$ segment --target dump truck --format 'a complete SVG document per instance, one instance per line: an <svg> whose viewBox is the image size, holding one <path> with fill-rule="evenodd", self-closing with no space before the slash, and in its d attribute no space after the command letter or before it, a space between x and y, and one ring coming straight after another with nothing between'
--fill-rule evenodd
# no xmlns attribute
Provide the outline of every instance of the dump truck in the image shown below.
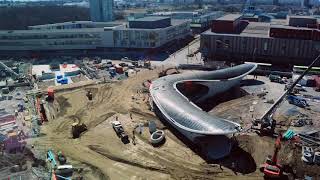
<svg viewBox="0 0 320 180"><path fill-rule="evenodd" d="M88 128L87 127L84 123L73 123L72 126L72 130L71 134L72 132L72 136L75 140L75 138L79 138L81 134L82 133L86 131L87 131Z"/></svg>

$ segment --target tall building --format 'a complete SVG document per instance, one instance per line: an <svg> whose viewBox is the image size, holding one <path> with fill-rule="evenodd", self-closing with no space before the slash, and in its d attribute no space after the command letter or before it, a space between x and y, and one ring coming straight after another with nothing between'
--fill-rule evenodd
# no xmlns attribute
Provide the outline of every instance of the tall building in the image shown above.
<svg viewBox="0 0 320 180"><path fill-rule="evenodd" d="M98 22L103 22L112 21L113 19L113 0L90 0L90 13L91 21Z"/></svg>

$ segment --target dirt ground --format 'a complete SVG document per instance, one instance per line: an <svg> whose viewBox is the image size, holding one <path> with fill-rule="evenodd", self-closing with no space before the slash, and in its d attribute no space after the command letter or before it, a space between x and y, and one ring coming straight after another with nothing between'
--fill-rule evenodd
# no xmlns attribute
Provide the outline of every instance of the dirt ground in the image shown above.
<svg viewBox="0 0 320 180"><path fill-rule="evenodd" d="M157 77L157 70L143 70L134 77L126 80L110 84L100 84L88 86L81 88L73 88L67 91L56 93L54 102L48 106L51 111L47 114L49 121L42 128L42 136L33 140L35 146L45 145L56 151L61 150L68 158L73 165L84 168L82 174L85 179L196 179L264 179L259 170L259 164L263 163L266 156L273 153L274 139L258 136L254 133L244 134L237 137L239 147L235 148L229 157L216 162L208 162L205 158L186 143L169 128L158 119L150 109L148 103L148 95L142 91L142 82ZM150 135L146 126L141 135L136 133L135 144L124 144L116 135L110 123L117 119L122 123L132 142L132 130L140 123L146 124L151 120L155 120L158 127L166 132L166 141L161 147L153 147L149 142ZM217 105L215 114L226 116L230 113L229 118L247 122L251 115L247 113L249 105L258 98L247 94L241 98L245 104L235 100L228 101L228 109ZM89 130L77 139L71 139L71 124L75 122L85 123ZM93 100L89 101L86 96L88 89L93 93ZM240 113L235 108L243 109ZM231 115L230 109L234 109ZM129 118L132 112L132 119Z"/></svg>

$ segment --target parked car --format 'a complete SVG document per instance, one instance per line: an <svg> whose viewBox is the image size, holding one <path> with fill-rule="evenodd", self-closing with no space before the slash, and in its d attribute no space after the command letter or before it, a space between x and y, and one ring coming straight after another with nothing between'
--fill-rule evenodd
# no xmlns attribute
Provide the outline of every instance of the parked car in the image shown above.
<svg viewBox="0 0 320 180"><path fill-rule="evenodd" d="M119 63L119 66L123 67L127 67L129 65L126 63Z"/></svg>
<svg viewBox="0 0 320 180"><path fill-rule="evenodd" d="M283 83L281 76L277 75L270 74L269 76L269 80L272 82Z"/></svg>
<svg viewBox="0 0 320 180"><path fill-rule="evenodd" d="M121 61L128 61L130 59L127 57L123 57L125 58L121 58Z"/></svg>
<svg viewBox="0 0 320 180"><path fill-rule="evenodd" d="M302 108L304 108L308 106L307 101L304 99L303 98L292 95L288 95L287 98L287 99L290 105L291 104L292 104Z"/></svg>
<svg viewBox="0 0 320 180"><path fill-rule="evenodd" d="M306 91L306 88L303 86L299 84L297 84L294 88L298 90L299 91Z"/></svg>
<svg viewBox="0 0 320 180"><path fill-rule="evenodd" d="M295 93L299 93L301 91L307 91L305 90L307 89L299 84L295 84L297 85L293 88L292 92ZM287 90L292 84L293 83L289 83L285 85L285 90Z"/></svg>

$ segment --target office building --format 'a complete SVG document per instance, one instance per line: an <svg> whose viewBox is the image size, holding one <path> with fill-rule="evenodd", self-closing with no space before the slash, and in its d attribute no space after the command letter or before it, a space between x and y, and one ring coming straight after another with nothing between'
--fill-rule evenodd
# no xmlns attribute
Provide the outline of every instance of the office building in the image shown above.
<svg viewBox="0 0 320 180"><path fill-rule="evenodd" d="M190 21L184 20L171 20L170 18L156 17L147 17L145 18L141 18L133 21L129 21L129 28L125 27L118 28L114 29L114 46L120 48L158 48L176 40L184 39L186 37L191 35L190 25ZM156 28L152 28L154 24L158 24Z"/></svg>
<svg viewBox="0 0 320 180"><path fill-rule="evenodd" d="M242 20L240 15L228 15L213 22L213 25L211 29L201 34L201 51L206 63L209 63L217 60L235 62L241 62L250 61L282 65L309 65L315 57L319 54L320 42L320 31L318 22L312 17L301 16L301 17L294 16L290 17L286 20L278 21L271 21L270 23L260 22L250 22Z"/></svg>
<svg viewBox="0 0 320 180"><path fill-rule="evenodd" d="M113 19L113 0L90 0L90 13L91 21L98 22L103 22L112 21Z"/></svg>
<svg viewBox="0 0 320 180"><path fill-rule="evenodd" d="M115 52L124 50L129 52L131 48L137 50L160 49L169 43L181 40L191 35L190 26L190 21L182 20L172 20L169 18L158 18L160 17L151 19L149 18L139 20L140 24L131 26L126 23L121 24L102 22L79 21L35 26L30 26L28 30L22 30L0 31L0 55L8 55L29 54L33 52L37 53L56 52L61 52L62 54L66 52L78 52L78 50L90 52L91 51ZM158 21L166 22L157 28L149 28Z"/></svg>
<svg viewBox="0 0 320 180"><path fill-rule="evenodd" d="M225 12L219 11L210 12L204 11L161 11L163 12L158 12L150 14L147 15L152 16L159 16L170 17L173 19L180 19L189 20L191 21L190 25L191 29L194 33L200 33L210 28L213 20L223 16Z"/></svg>

